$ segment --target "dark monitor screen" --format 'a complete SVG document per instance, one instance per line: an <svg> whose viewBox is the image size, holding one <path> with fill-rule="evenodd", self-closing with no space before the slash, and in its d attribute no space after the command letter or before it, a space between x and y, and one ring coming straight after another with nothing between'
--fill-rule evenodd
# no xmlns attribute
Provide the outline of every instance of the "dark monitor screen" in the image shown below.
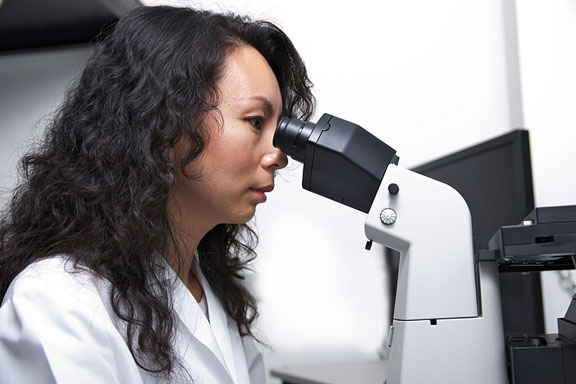
<svg viewBox="0 0 576 384"><path fill-rule="evenodd" d="M473 223L474 243L476 250L487 248L488 241L501 226L519 224L534 208L534 198L529 141L529 133L525 130L517 130L416 167L411 170L452 186L464 197L470 209ZM505 333L528 333L535 334L544 333L543 307L539 272L529 273L500 273L500 280ZM392 274L396 267L394 257L389 251L387 258L392 265Z"/></svg>
<svg viewBox="0 0 576 384"><path fill-rule="evenodd" d="M528 130L516 130L507 134L422 165L412 169L414 171L452 186L464 197L471 211L474 234L492 236L502 225L517 225L534 209L534 199ZM477 245L482 248L482 243Z"/></svg>

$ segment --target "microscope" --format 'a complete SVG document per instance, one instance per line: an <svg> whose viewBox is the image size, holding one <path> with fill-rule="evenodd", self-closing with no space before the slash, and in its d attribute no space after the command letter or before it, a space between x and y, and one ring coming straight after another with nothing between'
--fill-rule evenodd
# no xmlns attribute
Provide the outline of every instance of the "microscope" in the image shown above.
<svg viewBox="0 0 576 384"><path fill-rule="evenodd" d="M495 236L491 250L479 256L474 252L471 216L465 200L452 187L398 166L396 151L358 125L325 113L316 124L286 117L280 120L273 139L274 145L295 160L304 164L302 185L305 189L366 213L365 232L368 240L367 249L375 242L400 253L400 260L394 314L388 337L389 358L387 384L436 384L457 383L480 384L508 384L506 349L501 310L498 268L504 258L502 237Z"/></svg>

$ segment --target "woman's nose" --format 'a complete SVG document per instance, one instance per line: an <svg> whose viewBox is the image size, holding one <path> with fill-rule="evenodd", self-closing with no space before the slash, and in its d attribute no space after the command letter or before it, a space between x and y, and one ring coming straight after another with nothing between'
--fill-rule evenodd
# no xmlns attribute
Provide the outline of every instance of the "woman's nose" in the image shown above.
<svg viewBox="0 0 576 384"><path fill-rule="evenodd" d="M262 159L264 168L274 171L284 168L288 162L287 156L277 148L273 147Z"/></svg>

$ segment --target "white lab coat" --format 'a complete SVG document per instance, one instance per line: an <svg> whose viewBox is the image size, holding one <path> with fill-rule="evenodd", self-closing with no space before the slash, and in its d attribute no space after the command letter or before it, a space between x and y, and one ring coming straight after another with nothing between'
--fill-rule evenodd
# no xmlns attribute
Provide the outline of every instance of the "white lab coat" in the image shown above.
<svg viewBox="0 0 576 384"><path fill-rule="evenodd" d="M72 264L62 256L55 256L32 264L16 277L8 289L0 309L0 383L12 384L77 383L90 384L103 383L136 384L161 383L163 379L139 368L132 357L126 344L123 325L112 311L108 301L109 283L86 272L73 272ZM204 289L209 311L209 323L196 301L178 278L174 293L174 305L178 320L174 346L195 384L262 384L266 382L263 361L253 338L240 337L236 325L227 315L197 266L196 272ZM175 273L168 267L169 272L175 278Z"/></svg>

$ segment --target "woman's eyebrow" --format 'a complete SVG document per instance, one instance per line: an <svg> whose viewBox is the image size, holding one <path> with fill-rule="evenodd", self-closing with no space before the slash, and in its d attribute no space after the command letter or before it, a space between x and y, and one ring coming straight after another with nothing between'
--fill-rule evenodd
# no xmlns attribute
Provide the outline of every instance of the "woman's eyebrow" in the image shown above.
<svg viewBox="0 0 576 384"><path fill-rule="evenodd" d="M268 115L274 115L275 109L274 105L272 103L267 97L260 95L254 95L256 96L251 96L246 99L249 100L255 100L259 102L263 105L265 113Z"/></svg>

